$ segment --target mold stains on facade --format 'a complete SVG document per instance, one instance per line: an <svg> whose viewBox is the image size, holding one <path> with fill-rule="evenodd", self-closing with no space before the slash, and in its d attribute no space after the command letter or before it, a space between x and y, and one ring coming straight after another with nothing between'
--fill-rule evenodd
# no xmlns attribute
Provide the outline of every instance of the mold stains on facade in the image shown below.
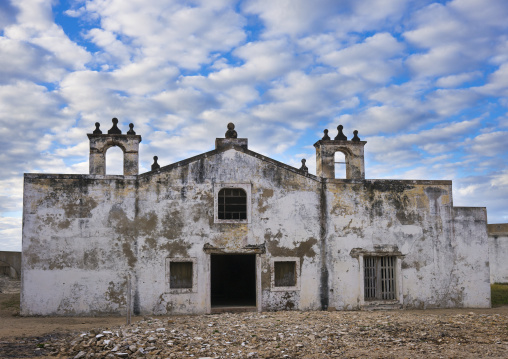
<svg viewBox="0 0 508 359"><path fill-rule="evenodd" d="M150 237L146 238L145 242L147 246L144 246L143 250L152 250L156 249L157 245L157 240L155 238L151 238Z"/></svg>
<svg viewBox="0 0 508 359"><path fill-rule="evenodd" d="M160 243L158 251L167 255L167 257L189 257L189 251L192 245L191 243L186 242L182 239L178 240L166 241L160 241Z"/></svg>
<svg viewBox="0 0 508 359"><path fill-rule="evenodd" d="M439 201L439 198L447 192L442 189L437 187L427 187L424 191L429 201L429 206L431 214L438 214L443 203Z"/></svg>
<svg viewBox="0 0 508 359"><path fill-rule="evenodd" d="M126 242L122 243L122 252L123 250L124 258L126 259L129 266L129 267L134 268L135 265L137 261L137 256L133 250L132 249L130 244Z"/></svg>
<svg viewBox="0 0 508 359"><path fill-rule="evenodd" d="M269 207L270 206L266 203L273 197L274 194L273 189L265 189L267 188L263 189L259 197L258 204L258 210L260 214L264 213Z"/></svg>
<svg viewBox="0 0 508 359"><path fill-rule="evenodd" d="M93 248L89 250L85 250L83 257L83 268L89 270L93 270L99 266L99 255L98 250L97 248Z"/></svg>
<svg viewBox="0 0 508 359"><path fill-rule="evenodd" d="M175 209L170 211L165 212L161 226L161 231L160 236L166 239L176 239L181 238L185 223L182 217L182 212Z"/></svg>
<svg viewBox="0 0 508 359"><path fill-rule="evenodd" d="M123 314L127 309L127 276L131 278L132 311L136 314L176 314L211 313L216 299L237 307L246 305L227 279L243 269L234 259L249 259L249 310L351 310L367 308L372 304L365 296L365 256L374 258L371 263L384 263L379 257L391 256L395 299L382 304L397 308L490 307L490 268L497 268L495 278L504 278L504 258L489 257L489 246L496 250L504 246L505 230L487 237L485 208L453 208L451 181L365 179L364 148L367 142L345 134L341 126L335 140L327 136L315 143L317 167L317 176L279 162L248 149L248 139L235 136L216 140L215 150L138 175L138 148L141 137L134 133L90 134L90 174L77 175L55 174L24 174L22 315L66 315ZM242 201L243 219L219 220L217 214L226 203L217 199L221 188L242 188L247 195L247 205ZM106 176L103 162L105 150L115 143L124 150L124 175ZM186 288L171 288L170 263L187 263L179 267L186 279ZM333 160L336 152L346 153L346 179L336 179ZM221 256L221 275L213 275L212 256ZM232 209L236 204L231 196L228 213L241 213Z"/></svg>
<svg viewBox="0 0 508 359"><path fill-rule="evenodd" d="M113 303L121 307L125 307L127 303L126 297L127 281L124 281L120 283L116 283L111 280L108 284L107 291L103 294L108 302Z"/></svg>
<svg viewBox="0 0 508 359"><path fill-rule="evenodd" d="M69 201L65 203L62 207L64 211L66 218L90 218L92 214L92 210L97 207L98 203L96 202L94 198L88 198L78 198L73 201ZM73 188L71 187L66 190L70 193L73 193Z"/></svg>
<svg viewBox="0 0 508 359"><path fill-rule="evenodd" d="M303 259L304 257L313 258L317 255L314 249L316 244L318 243L318 239L312 237L303 242L296 243L292 243L291 247L280 247L280 241L276 239L278 235L279 240L282 236L280 232L275 236L266 242L268 251L271 255L275 257L279 256L290 257L298 257ZM265 240L267 237L265 234Z"/></svg>

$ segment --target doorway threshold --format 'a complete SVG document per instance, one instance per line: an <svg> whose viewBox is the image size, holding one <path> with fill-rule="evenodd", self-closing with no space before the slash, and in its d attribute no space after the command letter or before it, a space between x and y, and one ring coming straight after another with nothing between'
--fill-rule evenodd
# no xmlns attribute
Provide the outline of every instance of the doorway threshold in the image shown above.
<svg viewBox="0 0 508 359"><path fill-rule="evenodd" d="M211 308L211 314L226 313L231 313L250 312L257 312L257 307L255 306L214 306L212 307Z"/></svg>

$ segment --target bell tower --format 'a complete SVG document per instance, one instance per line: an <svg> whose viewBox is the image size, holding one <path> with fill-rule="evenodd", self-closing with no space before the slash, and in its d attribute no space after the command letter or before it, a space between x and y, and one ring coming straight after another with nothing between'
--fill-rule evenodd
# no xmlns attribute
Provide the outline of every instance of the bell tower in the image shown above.
<svg viewBox="0 0 508 359"><path fill-rule="evenodd" d="M338 125L338 135L332 140L328 135L328 130L324 129L324 137L313 145L316 149L316 175L322 177L331 179L335 178L335 164L334 160L336 152L341 152L345 155L346 169L346 179L357 179L361 180L365 179L364 148L366 141L361 141L356 130L353 132L354 136L349 142L343 132L343 125Z"/></svg>
<svg viewBox="0 0 508 359"><path fill-rule="evenodd" d="M117 127L118 121L117 117L112 119L113 124L112 128L108 130L108 134L103 134L99 128L101 123L95 123L96 128L92 134L87 134L90 142L89 169L90 174L99 175L106 175L106 152L110 147L117 146L122 149L124 156L124 175L138 175L139 169L139 144L142 140L140 135L136 135L133 123L129 124L130 129L126 134L122 134L121 130Z"/></svg>

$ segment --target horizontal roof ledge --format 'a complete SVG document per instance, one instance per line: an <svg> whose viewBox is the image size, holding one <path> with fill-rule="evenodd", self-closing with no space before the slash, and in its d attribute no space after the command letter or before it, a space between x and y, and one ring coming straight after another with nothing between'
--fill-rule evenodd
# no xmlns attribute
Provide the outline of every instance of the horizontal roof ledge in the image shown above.
<svg viewBox="0 0 508 359"><path fill-rule="evenodd" d="M215 149L220 149L233 145L241 147L245 149L248 149L248 139L246 138L216 138L215 145Z"/></svg>

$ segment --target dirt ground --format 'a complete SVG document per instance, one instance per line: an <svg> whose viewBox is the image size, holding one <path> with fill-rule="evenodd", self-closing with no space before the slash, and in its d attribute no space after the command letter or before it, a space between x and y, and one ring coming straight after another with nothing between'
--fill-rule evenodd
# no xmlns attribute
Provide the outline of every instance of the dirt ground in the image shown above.
<svg viewBox="0 0 508 359"><path fill-rule="evenodd" d="M4 289L4 293L0 293L0 358L15 358L44 357L39 355L45 351L38 348L38 344L45 342L49 340L64 337L71 337L77 333L86 332L96 328L105 328L114 327L126 324L126 318L120 317L23 317L19 316L19 292L15 293L5 293ZM141 320L141 317L132 317L133 322Z"/></svg>
<svg viewBox="0 0 508 359"><path fill-rule="evenodd" d="M81 333L89 332L97 328L107 330L125 325L126 321L124 317L19 317L19 289L17 287L6 289L4 285L0 294L0 358L25 358L36 357L41 358L50 357L50 349L45 349L43 343L54 341L63 343L67 337L69 341ZM494 316L501 319L502 325L501 332L502 340L492 344L502 344L503 347L508 348L508 328L506 324L508 320L508 306L489 309L448 309L416 311L405 311L410 318L421 318L423 322L430 316L436 316L450 318L454 316L481 315ZM132 322L137 326L136 322L143 322L143 317L133 317ZM357 356L345 356L348 357L369 357L368 353L363 355L359 351ZM461 352L454 355L448 355L443 357L464 357ZM384 357L382 352L377 351L376 357ZM187 319L194 321L199 320L199 316ZM211 317L201 316L205 321L209 321ZM367 320L369 318L363 318L364 314L360 314L360 318ZM163 317L156 317L164 321ZM390 312L385 312L388 316ZM482 333L482 329L478 331Z"/></svg>

